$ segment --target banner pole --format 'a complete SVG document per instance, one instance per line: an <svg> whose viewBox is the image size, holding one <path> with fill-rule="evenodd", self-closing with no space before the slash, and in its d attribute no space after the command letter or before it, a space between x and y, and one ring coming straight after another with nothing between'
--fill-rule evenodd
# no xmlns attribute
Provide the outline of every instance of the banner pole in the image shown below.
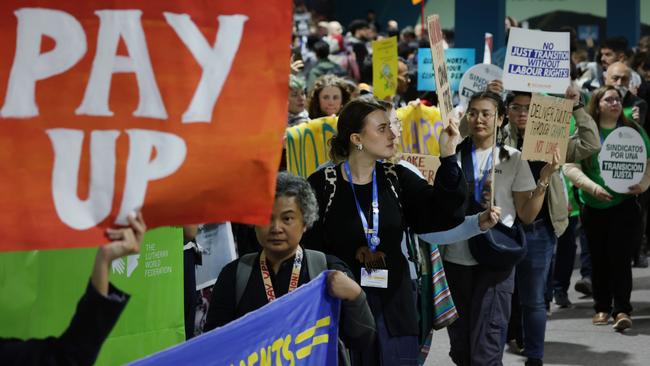
<svg viewBox="0 0 650 366"><path fill-rule="evenodd" d="M496 206L494 201L495 195L495 184L496 186L495 178L495 174L497 158L497 130L498 112L498 108L496 114L495 112L494 127L493 139L492 158L491 178L490 199L490 204L489 202L490 207Z"/></svg>
<svg viewBox="0 0 650 366"><path fill-rule="evenodd" d="M425 4L426 0L422 0L421 3L421 20L422 32L424 32L425 28Z"/></svg>

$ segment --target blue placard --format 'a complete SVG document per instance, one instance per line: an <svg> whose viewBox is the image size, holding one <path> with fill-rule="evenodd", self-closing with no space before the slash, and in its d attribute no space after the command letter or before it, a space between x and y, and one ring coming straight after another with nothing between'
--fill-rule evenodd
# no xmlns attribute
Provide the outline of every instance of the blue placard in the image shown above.
<svg viewBox="0 0 650 366"><path fill-rule="evenodd" d="M333 365L337 363L338 327L340 300L330 297L327 288L327 272L323 272L315 279L293 292L281 297L269 304L226 325L176 346L132 363L139 366L150 365L209 365L274 364L279 360L284 364L309 365Z"/></svg>
<svg viewBox="0 0 650 366"><path fill-rule="evenodd" d="M452 92L457 92L463 75L467 70L475 64L475 49L463 48L450 48L444 50L449 81ZM429 48L420 48L418 52L418 68L417 91L436 91L434 68L433 69L431 52Z"/></svg>

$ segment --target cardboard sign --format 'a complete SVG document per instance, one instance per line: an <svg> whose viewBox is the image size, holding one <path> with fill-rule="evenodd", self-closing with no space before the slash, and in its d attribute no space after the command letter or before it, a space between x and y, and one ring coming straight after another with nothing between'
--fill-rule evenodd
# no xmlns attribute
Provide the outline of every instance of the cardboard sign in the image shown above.
<svg viewBox="0 0 650 366"><path fill-rule="evenodd" d="M434 180L436 172L440 165L440 161L439 157L435 156L418 154L412 154L404 153L402 155L402 159L407 161L417 167L418 169L423 175L429 184L433 185Z"/></svg>
<svg viewBox="0 0 650 366"><path fill-rule="evenodd" d="M476 93L485 91L488 83L494 80L499 80L502 78L503 70L496 65L488 64L479 64L471 67L464 73L460 82L459 89L460 104L466 107L469 103L470 97Z"/></svg>
<svg viewBox="0 0 650 366"><path fill-rule="evenodd" d="M0 194L0 221L12 229L0 232L0 251L91 246L106 242L105 227L125 224L128 213L141 207L149 227L223 221L263 224L269 221L287 111L287 60L283 57L291 31L291 4L284 0L233 2L229 1L171 0L126 3L109 0L61 1L7 0L0 2L0 41L5 46L0 61ZM263 84L268 96L251 102L250 95ZM251 107L255 112L252 124Z"/></svg>
<svg viewBox="0 0 650 366"><path fill-rule="evenodd" d="M372 42L373 58L372 56L373 84L373 93L378 99L383 100L388 97L392 97L396 94L398 78L398 65L397 42L397 37L391 37L381 40Z"/></svg>
<svg viewBox="0 0 650 366"><path fill-rule="evenodd" d="M399 141L398 151L405 153L412 153L438 156L440 151L438 141L443 128L442 120L439 109L434 107L430 107L420 104L416 106L408 106L401 108L396 111L398 117L401 121L402 131Z"/></svg>
<svg viewBox="0 0 650 366"><path fill-rule="evenodd" d="M446 127L448 121L448 117L451 116L453 107L452 101L452 97L446 64L444 54L443 38L438 15L434 14L427 18L428 30L431 51L436 84L436 94L438 95L439 107L441 113L443 126Z"/></svg>
<svg viewBox="0 0 650 366"><path fill-rule="evenodd" d="M567 99L559 98L537 94L533 94L530 103L524 138L524 143L522 149L522 159L527 160L537 160L551 162L555 147L559 148L561 164L565 162L570 128L570 120L572 115L573 101Z"/></svg>
<svg viewBox="0 0 650 366"><path fill-rule="evenodd" d="M566 90L570 83L570 43L569 32L547 32L517 28L511 28L510 31L504 67L503 83L505 89L510 90L525 91L543 93L554 93L563 94Z"/></svg>
<svg viewBox="0 0 650 366"><path fill-rule="evenodd" d="M646 168L647 158L647 153L645 144L640 134L634 129L630 127L619 127L610 133L603 143L598 158L602 178L608 187L614 191L620 193L625 193L629 191L629 187L639 183L643 176Z"/></svg>
<svg viewBox="0 0 650 366"><path fill-rule="evenodd" d="M459 91L459 85L462 78L467 70L475 64L475 49L455 48L449 48L444 50L445 60L447 67L450 86L453 92ZM435 71L432 67L432 60L430 50L425 48L420 48L418 52L418 72L417 87L418 91L436 91L435 78ZM425 66L421 69L419 65Z"/></svg>

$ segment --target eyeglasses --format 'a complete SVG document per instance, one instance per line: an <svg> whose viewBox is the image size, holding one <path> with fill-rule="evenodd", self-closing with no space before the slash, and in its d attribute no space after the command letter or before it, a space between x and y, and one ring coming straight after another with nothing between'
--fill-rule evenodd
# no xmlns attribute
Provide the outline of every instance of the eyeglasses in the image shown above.
<svg viewBox="0 0 650 366"><path fill-rule="evenodd" d="M494 117L495 113L484 111L478 112L480 111L471 110L466 113L468 119L472 119L472 120L476 119L480 116L485 119L490 119Z"/></svg>
<svg viewBox="0 0 650 366"><path fill-rule="evenodd" d="M622 103L620 98L616 97L606 97L601 100L608 104L612 105L616 104L620 104Z"/></svg>
<svg viewBox="0 0 650 366"><path fill-rule="evenodd" d="M518 113L522 113L524 112L528 113L530 105L522 105L514 103L510 105L509 108L512 112Z"/></svg>

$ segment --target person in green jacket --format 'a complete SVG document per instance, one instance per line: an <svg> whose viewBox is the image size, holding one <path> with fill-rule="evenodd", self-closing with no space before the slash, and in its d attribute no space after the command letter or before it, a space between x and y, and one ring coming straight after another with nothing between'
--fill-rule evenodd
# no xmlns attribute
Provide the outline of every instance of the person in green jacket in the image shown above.
<svg viewBox="0 0 650 366"><path fill-rule="evenodd" d="M617 193L607 186L601 174L598 154L594 154L581 160L579 164L567 164L564 168L565 173L576 187L580 188L580 198L584 204L583 213L583 222L587 237L593 267L592 282L595 314L592 319L593 325L608 325L611 315L614 319L613 328L619 332L632 326L630 315L632 311L630 300L632 285L631 259L635 243L639 240L641 219L639 207L634 197L646 191L650 185L650 171L647 167L640 183L632 185L627 193ZM622 96L615 86L606 86L594 91L587 109L598 125L601 143L615 130L620 127L631 127L640 133L645 145L646 157L650 159L650 142L646 133L639 125L627 119L623 113Z"/></svg>

